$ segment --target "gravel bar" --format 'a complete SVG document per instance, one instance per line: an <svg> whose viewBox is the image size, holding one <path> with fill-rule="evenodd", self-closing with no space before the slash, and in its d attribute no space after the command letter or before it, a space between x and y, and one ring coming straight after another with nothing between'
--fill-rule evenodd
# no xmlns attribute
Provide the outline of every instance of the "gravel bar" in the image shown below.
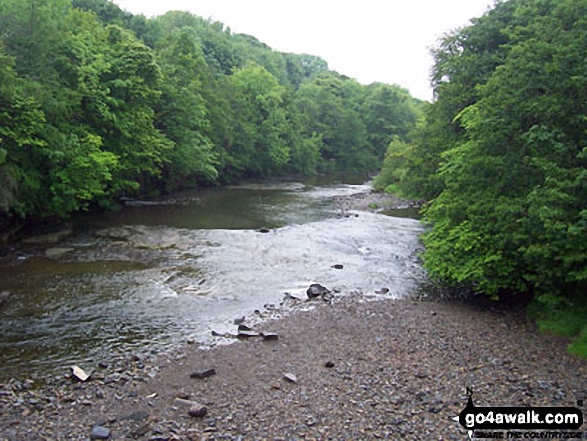
<svg viewBox="0 0 587 441"><path fill-rule="evenodd" d="M189 343L178 353L141 360L137 356L111 363L82 367L92 374L85 383L61 377L47 382L13 380L0 386L0 440L133 439L156 441L171 440L331 440L403 439L468 440L465 430L452 420L466 406L466 387L473 388L476 406L575 406L587 397L587 362L565 353L565 340L538 334L534 326L520 313L472 303L401 300L366 301L360 294L337 295L330 304L315 299L315 309L297 308L287 316L251 325L259 332L265 331L274 338L245 338L206 350Z"/></svg>

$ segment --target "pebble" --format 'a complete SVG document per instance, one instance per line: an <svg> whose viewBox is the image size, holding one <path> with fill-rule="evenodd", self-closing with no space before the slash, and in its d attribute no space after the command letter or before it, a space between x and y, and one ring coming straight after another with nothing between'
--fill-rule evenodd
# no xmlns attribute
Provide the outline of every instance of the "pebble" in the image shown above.
<svg viewBox="0 0 587 441"><path fill-rule="evenodd" d="M101 440L108 439L110 435L110 429L98 425L93 427L90 436L91 439Z"/></svg>
<svg viewBox="0 0 587 441"><path fill-rule="evenodd" d="M194 372L190 374L190 378L201 379L209 378L209 377L213 376L217 373L216 372L214 368L207 368L209 369L205 369Z"/></svg>
<svg viewBox="0 0 587 441"><path fill-rule="evenodd" d="M298 382L297 378L294 374L290 373L285 373L283 377L285 381L295 384L299 383Z"/></svg>

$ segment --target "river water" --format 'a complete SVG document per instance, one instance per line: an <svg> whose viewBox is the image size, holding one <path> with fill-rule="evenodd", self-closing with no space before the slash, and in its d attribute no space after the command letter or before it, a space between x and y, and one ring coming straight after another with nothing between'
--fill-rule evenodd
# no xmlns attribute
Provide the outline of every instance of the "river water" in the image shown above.
<svg viewBox="0 0 587 441"><path fill-rule="evenodd" d="M305 300L309 284L319 283L344 295L357 291L368 297L404 297L414 292L426 277L419 263L421 224L416 220L363 212L349 212L350 216L336 216L333 197L368 191L367 185L341 185L313 186L296 183L259 184L182 193L147 205L131 206L120 212L86 216L74 221L72 234L57 244L20 246L0 261L0 288L5 299L0 307L0 379L60 372L71 364L94 365L121 353L170 350L191 340L204 344L212 342L211 331L234 331L234 318L255 315L254 310L266 313L280 306L286 292ZM385 294L375 294L383 288L390 290Z"/></svg>

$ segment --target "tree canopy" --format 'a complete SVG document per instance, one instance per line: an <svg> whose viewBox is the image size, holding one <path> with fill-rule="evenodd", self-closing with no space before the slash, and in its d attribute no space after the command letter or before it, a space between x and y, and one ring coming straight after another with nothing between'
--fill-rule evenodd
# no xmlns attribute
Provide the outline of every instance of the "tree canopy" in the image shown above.
<svg viewBox="0 0 587 441"><path fill-rule="evenodd" d="M503 296L527 293L552 308L565 304L577 309L587 301L587 60L587 0L511 0L497 3L492 10L469 26L447 35L434 52L435 64L432 76L436 99L425 111L425 121L417 130L410 145L394 142L389 147L383 172L378 179L379 186L431 199L425 218L432 228L425 236L425 265L432 276L452 285L466 286L492 296Z"/></svg>
<svg viewBox="0 0 587 441"><path fill-rule="evenodd" d="M320 172L349 172L366 174L376 170L386 144L395 136L405 139L420 114L419 102L398 86L380 85L364 86L331 70L322 58L305 54L288 54L275 51L251 35L234 34L223 25L179 10L151 19L124 12L109 0L0 0L0 194L0 216L30 218L65 217L73 212L98 206L111 207L120 197L168 191L185 187L226 183L243 178L276 176L294 173L310 175Z"/></svg>

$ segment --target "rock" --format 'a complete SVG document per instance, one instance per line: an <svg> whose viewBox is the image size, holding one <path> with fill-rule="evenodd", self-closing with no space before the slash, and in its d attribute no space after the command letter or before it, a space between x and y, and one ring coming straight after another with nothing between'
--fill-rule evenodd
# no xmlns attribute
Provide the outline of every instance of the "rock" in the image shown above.
<svg viewBox="0 0 587 441"><path fill-rule="evenodd" d="M101 440L108 439L110 435L110 429L98 425L93 427L90 435L90 439L94 439Z"/></svg>
<svg viewBox="0 0 587 441"><path fill-rule="evenodd" d="M215 337L231 338L235 338L238 336L230 333L219 333L213 330L211 331L211 335Z"/></svg>
<svg viewBox="0 0 587 441"><path fill-rule="evenodd" d="M50 248L45 251L45 256L49 258L52 258L57 257L70 252L74 251L74 248L63 247L63 248L56 247L54 248Z"/></svg>
<svg viewBox="0 0 587 441"><path fill-rule="evenodd" d="M387 294L390 290L387 288L382 288L379 290L374 292L377 294Z"/></svg>
<svg viewBox="0 0 587 441"><path fill-rule="evenodd" d="M341 264L336 264L332 266L332 268L337 269L342 269L345 267Z"/></svg>
<svg viewBox="0 0 587 441"><path fill-rule="evenodd" d="M259 337L261 334L258 332L250 330L239 330L238 333L237 337L240 338L246 338Z"/></svg>
<svg viewBox="0 0 587 441"><path fill-rule="evenodd" d="M299 298L294 296L287 292L286 293L285 291L283 300L286 301L293 301L293 302L301 300Z"/></svg>
<svg viewBox="0 0 587 441"><path fill-rule="evenodd" d="M264 341L271 341L278 340L278 334L274 332L262 332L261 335Z"/></svg>
<svg viewBox="0 0 587 441"><path fill-rule="evenodd" d="M327 368L332 368L336 365L331 361L327 361L329 362L326 362L324 366Z"/></svg>
<svg viewBox="0 0 587 441"><path fill-rule="evenodd" d="M204 379L212 376L216 374L216 372L214 368L208 368L210 369L199 370L201 371L196 371L191 374L190 373L190 378L200 379Z"/></svg>
<svg viewBox="0 0 587 441"><path fill-rule="evenodd" d="M270 229L266 228L260 228L258 231L258 232L263 233L269 233L270 231Z"/></svg>
<svg viewBox="0 0 587 441"><path fill-rule="evenodd" d="M324 295L331 292L328 289L323 286L319 284L311 284L307 291L307 294L308 298L313 299Z"/></svg>
<svg viewBox="0 0 587 441"><path fill-rule="evenodd" d="M244 323L246 317L245 316L236 319L232 322L236 325L240 325Z"/></svg>
<svg viewBox="0 0 587 441"><path fill-rule="evenodd" d="M192 417L204 417L207 413L207 409L206 407L199 404L195 404L188 409L188 414Z"/></svg>
<svg viewBox="0 0 587 441"><path fill-rule="evenodd" d="M285 373L283 377L284 380L291 383L296 384L297 384L298 381L296 376L294 374L290 373Z"/></svg>
<svg viewBox="0 0 587 441"><path fill-rule="evenodd" d="M322 300L326 302L326 303L330 303L333 300L334 296L331 292L327 292L329 293L326 293L321 296Z"/></svg>
<svg viewBox="0 0 587 441"><path fill-rule="evenodd" d="M186 407L188 408L188 414L193 417L204 417L207 413L207 408L203 405L195 401L179 398L175 398L174 402L177 406Z"/></svg>
<svg viewBox="0 0 587 441"><path fill-rule="evenodd" d="M72 375L79 380L83 382L84 382L91 376L88 374L83 370L77 366L73 365L74 366L71 366L72 371Z"/></svg>
<svg viewBox="0 0 587 441"><path fill-rule="evenodd" d="M261 335L259 332L255 331L251 328L243 324L242 324L238 326L238 332L237 337L239 338L243 338L258 337Z"/></svg>

